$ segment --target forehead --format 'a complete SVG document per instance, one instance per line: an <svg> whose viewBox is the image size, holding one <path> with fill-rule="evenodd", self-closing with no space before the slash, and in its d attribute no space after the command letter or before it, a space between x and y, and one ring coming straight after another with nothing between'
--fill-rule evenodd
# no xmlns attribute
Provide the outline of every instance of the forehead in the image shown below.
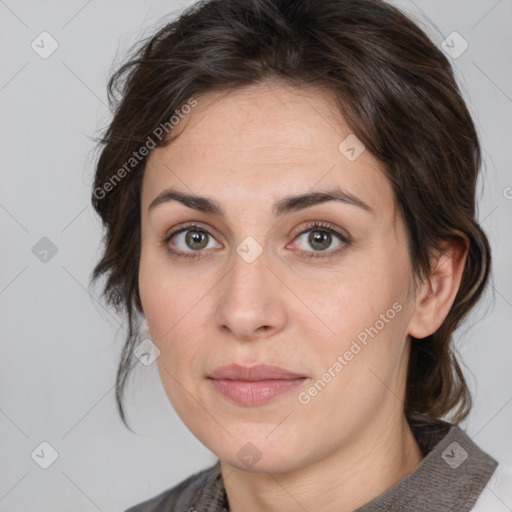
<svg viewBox="0 0 512 512"><path fill-rule="evenodd" d="M354 160L350 160L340 148L340 143L353 135L340 114L334 98L325 92L313 87L296 88L282 83L266 83L224 92L214 92L196 96L197 104L173 129L172 135L178 137L168 145L151 151L146 167L143 190L143 204L146 204L166 187L179 188L185 192L207 193L220 201L240 206L252 200L272 203L276 199L285 195L302 193L319 188L340 186L358 196L377 210L386 207L386 200L393 201L391 188L377 160L366 149Z"/></svg>

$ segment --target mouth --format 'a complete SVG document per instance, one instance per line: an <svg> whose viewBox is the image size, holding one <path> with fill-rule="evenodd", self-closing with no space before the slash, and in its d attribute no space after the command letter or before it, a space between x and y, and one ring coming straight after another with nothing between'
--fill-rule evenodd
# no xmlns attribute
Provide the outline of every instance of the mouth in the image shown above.
<svg viewBox="0 0 512 512"><path fill-rule="evenodd" d="M307 377L276 366L262 365L247 367L234 364L217 368L208 377L213 389L228 399L240 405L252 406L264 404L279 396L291 391L302 384Z"/></svg>

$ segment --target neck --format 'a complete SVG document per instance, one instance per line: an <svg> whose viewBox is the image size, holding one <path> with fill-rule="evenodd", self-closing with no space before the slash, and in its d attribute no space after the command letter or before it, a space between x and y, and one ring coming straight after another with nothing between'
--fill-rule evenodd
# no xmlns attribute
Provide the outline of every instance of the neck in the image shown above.
<svg viewBox="0 0 512 512"><path fill-rule="evenodd" d="M283 512L311 510L321 510L325 512L351 512L367 503L414 471L424 457L404 416L395 422L375 422L369 426L353 441L321 460L285 473L257 473L242 470L221 461L221 468L231 512Z"/></svg>

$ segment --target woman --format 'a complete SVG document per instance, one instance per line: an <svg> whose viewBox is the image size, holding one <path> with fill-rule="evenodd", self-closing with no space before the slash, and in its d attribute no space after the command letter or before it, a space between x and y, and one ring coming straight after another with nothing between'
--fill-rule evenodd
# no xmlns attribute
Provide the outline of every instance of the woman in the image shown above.
<svg viewBox="0 0 512 512"><path fill-rule="evenodd" d="M452 335L482 294L490 272L491 255L487 238L475 218L475 186L480 165L480 147L474 125L457 87L449 62L424 33L397 9L379 0L208 0L195 5L141 44L134 56L111 79L108 92L120 91L114 118L105 135L97 167L92 201L106 228L105 251L92 276L106 275L105 295L111 304L127 312L129 329L117 378L117 398L123 420L122 393L132 359L154 355L169 401L192 433L219 458L216 464L129 511L370 511L509 510L512 473L483 451L456 425L468 415L472 400L452 347ZM152 347L140 342L149 335Z"/></svg>

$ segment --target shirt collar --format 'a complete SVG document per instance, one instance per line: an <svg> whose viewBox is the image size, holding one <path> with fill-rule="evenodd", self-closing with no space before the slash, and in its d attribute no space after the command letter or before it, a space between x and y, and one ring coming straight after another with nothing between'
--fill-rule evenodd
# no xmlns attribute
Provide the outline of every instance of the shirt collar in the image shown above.
<svg viewBox="0 0 512 512"><path fill-rule="evenodd" d="M478 447L462 429L455 425L442 421L429 422L422 420L410 420L411 429L423 451L426 455L416 469L393 486L359 509L355 512L425 512L435 510L455 510L462 512L470 511L498 465L497 461Z"/></svg>
<svg viewBox="0 0 512 512"><path fill-rule="evenodd" d="M414 471L355 512L417 512L437 510L456 510L460 512L469 512L473 506L498 465L497 461L478 447L463 430L457 426L440 420L432 422L421 420L409 420L411 429L425 456ZM210 470L204 484L195 496L195 504L200 506L203 512L230 512L219 460Z"/></svg>

